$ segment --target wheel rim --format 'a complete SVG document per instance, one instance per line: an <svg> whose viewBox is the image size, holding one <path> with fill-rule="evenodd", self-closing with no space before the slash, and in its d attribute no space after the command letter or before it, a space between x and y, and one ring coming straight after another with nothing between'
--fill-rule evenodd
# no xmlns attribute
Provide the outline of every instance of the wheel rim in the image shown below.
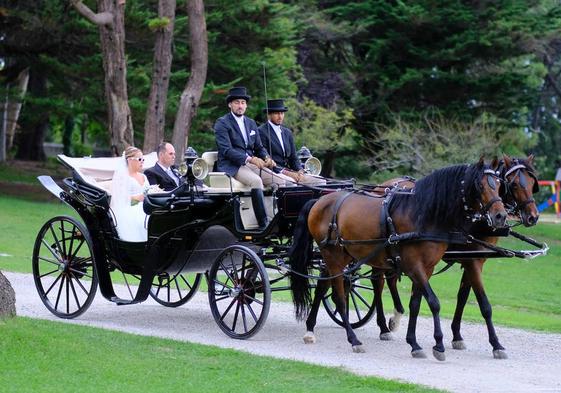
<svg viewBox="0 0 561 393"><path fill-rule="evenodd" d="M151 297L158 303L167 307L177 307L186 303L194 296L198 289L203 274L184 274L180 273L175 275L170 276L166 274L155 277L150 293Z"/></svg>
<svg viewBox="0 0 561 393"><path fill-rule="evenodd" d="M75 318L87 310L93 300L97 287L97 278L92 251L92 245L87 230L81 223L70 217L55 217L47 222L41 229L36 239L32 261L33 272L35 284L41 299L49 311L60 318Z"/></svg>
<svg viewBox="0 0 561 393"><path fill-rule="evenodd" d="M251 337L261 329L268 315L270 303L270 285L266 271L260 259L250 250L244 247L237 246L226 249L216 260L209 273L209 300L212 313L219 327L230 337L242 339Z"/></svg>
<svg viewBox="0 0 561 393"><path fill-rule="evenodd" d="M362 267L349 279L345 278L349 291L346 304L347 308L349 321L353 329L359 328L368 322L372 317L375 311L375 307L373 302L374 290L371 279L372 275L372 267ZM332 299L332 287L327 292L322 301L327 312L331 319L339 325L343 326L341 315L335 308L335 304Z"/></svg>

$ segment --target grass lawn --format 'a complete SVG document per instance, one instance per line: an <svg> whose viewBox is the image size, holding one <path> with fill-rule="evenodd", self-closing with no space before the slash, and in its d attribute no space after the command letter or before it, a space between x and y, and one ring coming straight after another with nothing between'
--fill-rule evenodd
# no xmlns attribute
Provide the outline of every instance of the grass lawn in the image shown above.
<svg viewBox="0 0 561 393"><path fill-rule="evenodd" d="M208 346L114 332L101 329L18 317L0 322L0 352L3 356L0 377L3 393L42 392L164 392L168 393L179 392L283 392L436 392L437 390L371 377L361 377L336 368L321 367L294 361L287 361Z"/></svg>
<svg viewBox="0 0 561 393"><path fill-rule="evenodd" d="M493 316L495 323L508 326L526 328L561 333L561 303L558 299L558 289L561 285L561 224L539 223L536 227L527 229L519 226L519 231L546 242L550 245L549 255L528 261L515 258L509 259L489 259L484 268L484 281L487 294L493 307ZM43 203L26 201L10 197L0 196L0 270L31 273L31 256L36 234L45 221L54 216L61 214L74 214L72 209L61 203ZM442 307L441 316L451 319L455 307L456 295L461 275L461 268L457 265L446 272L433 278L430 282L439 298ZM482 318L473 293L466 307L463 319L481 322ZM402 300L407 310L410 281L404 277L399 284ZM513 238L501 239L502 246L524 249L532 247L518 242ZM290 301L290 294L286 292L274 292L273 300ZM384 302L386 313L391 312L393 306L387 293ZM429 316L428 306L423 302L422 313ZM205 289L204 280L200 290Z"/></svg>

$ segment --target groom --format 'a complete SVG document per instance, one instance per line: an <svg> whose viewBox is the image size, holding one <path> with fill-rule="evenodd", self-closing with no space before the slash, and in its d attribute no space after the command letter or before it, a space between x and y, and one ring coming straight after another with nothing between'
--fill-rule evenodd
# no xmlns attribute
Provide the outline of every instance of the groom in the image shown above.
<svg viewBox="0 0 561 393"><path fill-rule="evenodd" d="M162 189L165 191L169 191L173 190L183 183L184 179L179 173L174 165L175 159L175 148L169 143L163 142L159 144L157 149L158 161L154 166L145 170L144 173L151 185L157 184Z"/></svg>

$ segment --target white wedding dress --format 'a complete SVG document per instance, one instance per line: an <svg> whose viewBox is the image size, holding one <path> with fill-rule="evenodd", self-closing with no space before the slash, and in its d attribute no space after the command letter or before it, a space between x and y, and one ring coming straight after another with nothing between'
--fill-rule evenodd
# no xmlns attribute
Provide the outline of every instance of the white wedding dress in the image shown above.
<svg viewBox="0 0 561 393"><path fill-rule="evenodd" d="M116 170L112 181L111 202L111 207L116 219L116 228L120 239L125 241L136 242L143 242L147 241L147 216L143 210L143 203L133 200L131 196L145 193L149 187L149 182L145 175L143 175L144 181L143 186L126 172Z"/></svg>

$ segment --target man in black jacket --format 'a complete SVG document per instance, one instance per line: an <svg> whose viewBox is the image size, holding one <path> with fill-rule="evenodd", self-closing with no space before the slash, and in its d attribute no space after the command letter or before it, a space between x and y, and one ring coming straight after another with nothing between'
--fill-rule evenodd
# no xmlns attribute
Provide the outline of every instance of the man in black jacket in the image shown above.
<svg viewBox="0 0 561 393"><path fill-rule="evenodd" d="M184 178L179 173L174 165L176 155L174 147L169 143L163 142L159 144L157 149L158 161L154 166L145 170L144 173L148 179L149 183L152 185L156 184L165 191L170 191L176 188L184 182Z"/></svg>
<svg viewBox="0 0 561 393"><path fill-rule="evenodd" d="M230 111L216 121L214 127L216 142L218 150L218 170L225 172L232 177L251 188L251 195L253 208L260 229L264 229L267 225L268 221L264 204L263 193L264 184L268 185L275 183L282 186L287 182L285 177L275 173L271 170L275 165L262 145L257 126L254 120L244 116L250 98L245 87L235 87L230 89L226 101Z"/></svg>
<svg viewBox="0 0 561 393"><path fill-rule="evenodd" d="M284 104L283 99L272 99L267 101L267 107L262 111L267 114L268 121L259 127L259 134L264 147L269 153L276 165L273 169L276 173L280 173L291 178L294 182L306 184L325 184L325 180L321 178L311 176L304 174L303 166L298 158L293 136L291 130L282 125L285 112L289 110Z"/></svg>

